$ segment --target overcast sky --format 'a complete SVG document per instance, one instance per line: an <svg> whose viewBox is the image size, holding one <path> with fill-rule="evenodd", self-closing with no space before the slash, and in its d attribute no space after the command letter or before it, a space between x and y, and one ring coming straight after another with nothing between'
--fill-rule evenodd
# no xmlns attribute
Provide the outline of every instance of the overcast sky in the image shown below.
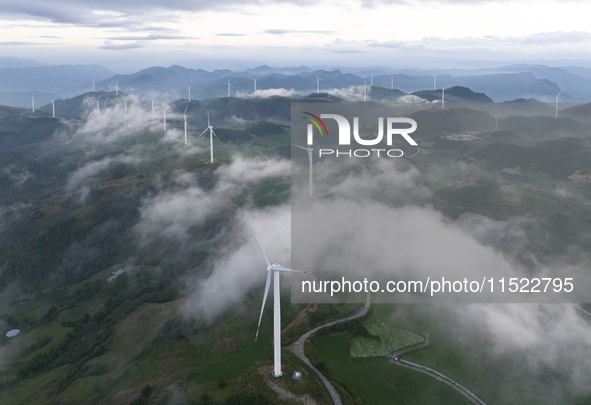
<svg viewBox="0 0 591 405"><path fill-rule="evenodd" d="M560 1L446 0L434 1L412 0L323 1L299 0L171 0L167 1L145 0L54 0L30 0L26 1L0 0L0 55L35 59L45 63L97 63L120 72L158 64L166 66L179 61L201 60L194 67L252 67L262 64L281 66L335 64L354 66L381 65L395 67L464 67L471 60L490 65L519 60L591 60L591 36L588 18L591 13L591 1Z"/></svg>

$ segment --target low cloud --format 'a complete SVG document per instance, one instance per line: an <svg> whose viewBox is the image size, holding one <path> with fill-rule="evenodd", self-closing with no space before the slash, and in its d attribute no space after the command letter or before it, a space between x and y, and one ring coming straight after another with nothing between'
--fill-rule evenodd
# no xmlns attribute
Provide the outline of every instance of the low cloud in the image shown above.
<svg viewBox="0 0 591 405"><path fill-rule="evenodd" d="M274 89L258 90L253 93L245 93L237 92L237 97L248 99L267 98L276 96L287 97L293 97L298 93L293 89L288 90L283 88L278 89Z"/></svg>

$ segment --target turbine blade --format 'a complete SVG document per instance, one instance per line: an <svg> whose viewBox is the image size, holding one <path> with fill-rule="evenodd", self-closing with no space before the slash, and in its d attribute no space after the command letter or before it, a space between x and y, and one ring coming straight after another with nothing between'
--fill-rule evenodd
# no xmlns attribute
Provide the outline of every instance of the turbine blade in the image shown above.
<svg viewBox="0 0 591 405"><path fill-rule="evenodd" d="M207 110L208 125L208 127L211 126L210 124L209 111Z"/></svg>
<svg viewBox="0 0 591 405"><path fill-rule="evenodd" d="M266 280L266 284L264 294L261 311L257 328L257 330L255 338L255 342L256 342L258 338L259 330L265 305L268 294L270 287L272 273L268 272Z"/></svg>
<svg viewBox="0 0 591 405"><path fill-rule="evenodd" d="M303 271L291 269L280 265L278 265L276 264L271 266L271 271L289 272L302 273L309 274L313 274L315 273Z"/></svg>
<svg viewBox="0 0 591 405"><path fill-rule="evenodd" d="M243 218L244 221L246 225L261 253L267 265L267 266L271 266L270 262L259 244L252 230L246 221L242 212L238 206L237 205L238 210Z"/></svg>
<svg viewBox="0 0 591 405"><path fill-rule="evenodd" d="M188 107L188 103L187 103L184 113L185 116L186 114L186 112Z"/></svg>
<svg viewBox="0 0 591 405"><path fill-rule="evenodd" d="M201 137L205 132L208 132L206 131L210 128L206 128L199 136Z"/></svg>
<svg viewBox="0 0 591 405"><path fill-rule="evenodd" d="M216 140L217 138L219 142L220 141L217 135L218 134L215 134L214 130L213 132L213 128L211 131L216 138Z"/></svg>
<svg viewBox="0 0 591 405"><path fill-rule="evenodd" d="M307 151L309 149L295 144L294 144L291 145L293 146Z"/></svg>

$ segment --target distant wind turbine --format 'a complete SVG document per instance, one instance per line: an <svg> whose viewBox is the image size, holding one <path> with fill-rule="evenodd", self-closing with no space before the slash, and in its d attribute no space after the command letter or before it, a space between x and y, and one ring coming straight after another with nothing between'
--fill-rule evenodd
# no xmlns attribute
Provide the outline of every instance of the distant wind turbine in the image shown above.
<svg viewBox="0 0 591 405"><path fill-rule="evenodd" d="M31 96L32 100L32 112L35 112L34 97L35 96Z"/></svg>
<svg viewBox="0 0 591 405"><path fill-rule="evenodd" d="M254 93L256 93L257 89L257 84L256 84L258 79L262 78L261 77L255 78L250 77L254 82Z"/></svg>
<svg viewBox="0 0 591 405"><path fill-rule="evenodd" d="M495 116L494 115L495 121L495 131L499 130L498 129L498 118Z"/></svg>
<svg viewBox="0 0 591 405"><path fill-rule="evenodd" d="M562 101L559 97L562 92L563 92L566 87L565 86L556 96L556 111L555 118L559 117L558 116L558 104L559 100L561 103Z"/></svg>
<svg viewBox="0 0 591 405"><path fill-rule="evenodd" d="M118 95L118 80L116 83L116 95Z"/></svg>
<svg viewBox="0 0 591 405"><path fill-rule="evenodd" d="M366 78L364 78L364 82L363 91L364 102L368 101L367 100Z"/></svg>
<svg viewBox="0 0 591 405"><path fill-rule="evenodd" d="M230 77L227 83L228 95L227 97L230 98L231 96L231 87L233 87L235 86L231 85L230 80L231 82L231 77Z"/></svg>
<svg viewBox="0 0 591 405"><path fill-rule="evenodd" d="M445 88L449 87L450 86L452 85L448 85L444 87L441 86L437 86L440 87L442 90L442 109L444 108L445 96Z"/></svg>
<svg viewBox="0 0 591 405"><path fill-rule="evenodd" d="M92 90L94 93L95 89L94 85L95 81L93 79L92 84Z"/></svg>
<svg viewBox="0 0 591 405"><path fill-rule="evenodd" d="M373 74L370 74L370 87L373 87Z"/></svg>
<svg viewBox="0 0 591 405"><path fill-rule="evenodd" d="M310 198L313 198L313 147L310 145L307 147L300 146L295 144L291 144L294 146L303 150L306 150L308 154L309 162L309 194Z"/></svg>
<svg viewBox="0 0 591 405"><path fill-rule="evenodd" d="M281 325L280 302L280 272L294 273L293 272L299 273L314 274L288 268L276 263L271 264L257 240L252 230L244 218L244 216L239 207L237 207L249 231L262 255L267 267L267 274L262 306L256 333L255 342L258 338L259 330L266 301L270 287L272 274L274 279L274 289L273 293L274 297L274 318L274 368L272 374L275 377L279 377L283 374L281 368Z"/></svg>
<svg viewBox="0 0 591 405"><path fill-rule="evenodd" d="M187 112L188 103L183 114L184 122L184 131L185 139L184 137L185 143L186 146L188 142L187 136L188 138L188 128L186 110Z"/></svg>
<svg viewBox="0 0 591 405"><path fill-rule="evenodd" d="M52 106L53 116L55 119L55 106L54 101L56 100L52 99Z"/></svg>
<svg viewBox="0 0 591 405"><path fill-rule="evenodd" d="M320 79L317 75L318 74L314 74L316 75L316 80L314 81L317 85L317 94L319 94L319 85L321 80L325 80L324 79Z"/></svg>
<svg viewBox="0 0 591 405"><path fill-rule="evenodd" d="M219 141L219 139L213 130L213 126L210 123L209 111L207 109L208 127L199 135L201 136L206 132L209 130L210 134L210 162L213 163L213 136L215 136Z"/></svg>
<svg viewBox="0 0 591 405"><path fill-rule="evenodd" d="M187 86L188 90L188 100L190 103L191 99L191 94L190 90L192 86Z"/></svg>
<svg viewBox="0 0 591 405"><path fill-rule="evenodd" d="M393 77L391 74L391 88L393 91Z"/></svg>

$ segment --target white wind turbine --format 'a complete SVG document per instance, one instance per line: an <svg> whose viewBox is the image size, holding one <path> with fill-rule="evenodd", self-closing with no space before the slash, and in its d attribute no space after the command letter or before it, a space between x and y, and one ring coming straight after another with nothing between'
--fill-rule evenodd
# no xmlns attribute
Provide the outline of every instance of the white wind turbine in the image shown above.
<svg viewBox="0 0 591 405"><path fill-rule="evenodd" d="M393 75L391 75L391 89L393 90L394 89L393 86Z"/></svg>
<svg viewBox="0 0 591 405"><path fill-rule="evenodd" d="M565 86L556 96L556 111L555 118L559 117L558 116L558 104L559 100L561 103L562 101L559 97L562 92L563 92L566 87Z"/></svg>
<svg viewBox="0 0 591 405"><path fill-rule="evenodd" d="M261 77L255 78L250 77L254 82L254 93L256 93L257 89L257 84L256 84L258 79L262 78Z"/></svg>
<svg viewBox="0 0 591 405"><path fill-rule="evenodd" d="M444 87L441 86L437 86L440 87L442 90L442 109L444 108L445 96L445 88L449 87L450 86L452 85L448 85Z"/></svg>
<svg viewBox="0 0 591 405"><path fill-rule="evenodd" d="M93 93L95 90L95 86L94 85L95 81L93 79L92 84L92 89Z"/></svg>
<svg viewBox="0 0 591 405"><path fill-rule="evenodd" d="M230 80L231 82L231 77L230 77L227 83L228 94L228 98L232 97L231 96L231 87L235 87L232 85L231 86Z"/></svg>
<svg viewBox="0 0 591 405"><path fill-rule="evenodd" d="M373 74L370 74L370 87L373 87Z"/></svg>
<svg viewBox="0 0 591 405"><path fill-rule="evenodd" d="M435 91L437 86L436 85L436 75L434 75L434 86L433 90Z"/></svg>
<svg viewBox="0 0 591 405"><path fill-rule="evenodd" d="M116 83L116 95L118 95L118 80Z"/></svg>
<svg viewBox="0 0 591 405"><path fill-rule="evenodd" d="M364 78L364 82L363 91L364 102L368 101L367 100L366 78Z"/></svg>
<svg viewBox="0 0 591 405"><path fill-rule="evenodd" d="M317 94L319 94L319 85L321 80L325 80L324 79L320 79L317 75L318 74L314 74L316 75L316 80L313 82L317 84Z"/></svg>
<svg viewBox="0 0 591 405"><path fill-rule="evenodd" d="M190 92L192 86L187 86L188 90L188 100L190 103L191 99L191 90Z"/></svg>
<svg viewBox="0 0 591 405"><path fill-rule="evenodd" d="M187 136L188 138L188 128L186 110L187 112L188 103L183 114L184 122L184 131L185 139L184 137L185 143L186 146L188 142Z"/></svg>
<svg viewBox="0 0 591 405"><path fill-rule="evenodd" d="M54 101L56 100L52 99L52 106L53 116L55 119L55 106Z"/></svg>
<svg viewBox="0 0 591 405"><path fill-rule="evenodd" d="M213 126L210 124L209 111L207 110L208 123L208 127L199 135L201 136L206 132L209 130L210 134L210 162L213 163L213 136L215 136L219 141L219 139L213 130Z"/></svg>
<svg viewBox="0 0 591 405"><path fill-rule="evenodd" d="M32 112L35 112L34 97L35 96L31 96L32 100Z"/></svg>
<svg viewBox="0 0 591 405"><path fill-rule="evenodd" d="M267 273L266 284L264 293L262 306L256 333L255 342L258 338L259 330L266 301L270 287L272 273L274 280L274 289L273 293L274 297L274 368L272 374L275 377L279 377L283 374L281 370L281 326L280 303L280 272L291 272L311 274L314 273L305 272L284 267L277 263L271 264L254 235L252 230L244 218L244 216L239 207L237 207L249 231L262 255L267 266Z"/></svg>
<svg viewBox="0 0 591 405"><path fill-rule="evenodd" d="M163 115L163 127L165 133L166 131L166 107L163 103L162 107Z"/></svg>
<svg viewBox="0 0 591 405"><path fill-rule="evenodd" d="M309 143L308 147L305 147L294 144L291 144L294 146L303 150L306 150L308 154L309 162L309 194L310 198L313 198L313 148ZM313 124L308 124L311 125Z"/></svg>

